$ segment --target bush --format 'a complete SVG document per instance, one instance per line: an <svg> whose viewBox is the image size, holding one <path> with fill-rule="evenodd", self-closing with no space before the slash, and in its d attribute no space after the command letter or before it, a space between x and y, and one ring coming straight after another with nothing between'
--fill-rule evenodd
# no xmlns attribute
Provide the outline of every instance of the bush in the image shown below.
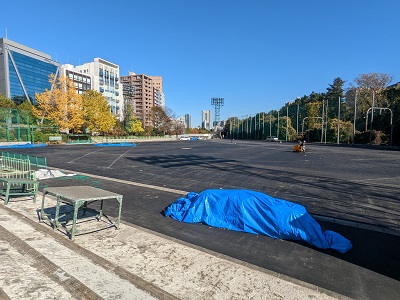
<svg viewBox="0 0 400 300"><path fill-rule="evenodd" d="M366 131L361 133L357 133L355 137L354 142L357 144L369 144L371 138L371 145L388 145L390 141L390 139L388 135L381 131L371 130L373 131Z"/></svg>

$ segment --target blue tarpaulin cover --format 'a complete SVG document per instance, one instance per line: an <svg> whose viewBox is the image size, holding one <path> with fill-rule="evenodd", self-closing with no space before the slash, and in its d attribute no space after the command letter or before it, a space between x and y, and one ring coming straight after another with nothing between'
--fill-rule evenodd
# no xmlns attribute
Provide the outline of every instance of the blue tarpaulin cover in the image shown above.
<svg viewBox="0 0 400 300"><path fill-rule="evenodd" d="M35 144L28 143L24 144L1 145L0 148L29 148L44 147L48 145L44 143Z"/></svg>
<svg viewBox="0 0 400 300"><path fill-rule="evenodd" d="M181 222L194 223L203 223L210 226L251 233L255 234L266 235L273 238L296 240L303 240L316 247L324 249L332 249L344 253L352 248L351 242L338 233L329 230L323 231L319 224L312 216L308 214L305 208L301 205L284 200L272 197L263 193L249 190L218 190L210 189L199 193L191 192L170 205L164 211L164 215L172 218Z"/></svg>
<svg viewBox="0 0 400 300"><path fill-rule="evenodd" d="M134 147L137 145L134 143L123 142L119 143L100 143L94 144L94 146L103 147L120 147L129 146Z"/></svg>

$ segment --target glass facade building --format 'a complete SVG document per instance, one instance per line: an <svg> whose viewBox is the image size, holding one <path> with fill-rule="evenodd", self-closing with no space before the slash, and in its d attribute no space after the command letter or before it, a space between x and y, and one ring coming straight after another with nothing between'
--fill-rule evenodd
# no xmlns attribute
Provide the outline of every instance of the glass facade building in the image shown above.
<svg viewBox="0 0 400 300"><path fill-rule="evenodd" d="M58 76L60 64L52 60L50 56L46 54L3 38L0 41L0 93L11 99L18 104L28 100L35 105L35 93L43 93L46 89L50 90L51 86L49 82L49 75L52 74Z"/></svg>

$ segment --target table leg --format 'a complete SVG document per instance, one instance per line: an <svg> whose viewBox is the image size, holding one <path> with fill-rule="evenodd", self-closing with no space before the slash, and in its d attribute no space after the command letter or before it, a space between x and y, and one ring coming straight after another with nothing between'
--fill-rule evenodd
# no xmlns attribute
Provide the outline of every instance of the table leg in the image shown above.
<svg viewBox="0 0 400 300"><path fill-rule="evenodd" d="M7 182L6 193L5 197L5 201L4 204L7 205L9 201L9 197L11 185L11 183Z"/></svg>
<svg viewBox="0 0 400 300"><path fill-rule="evenodd" d="M33 200L35 204L36 202L36 198L37 196L39 183L37 182L35 182L34 185L34 198Z"/></svg>
<svg viewBox="0 0 400 300"><path fill-rule="evenodd" d="M100 221L103 215L103 201L105 200L101 200L99 214L98 220Z"/></svg>
<svg viewBox="0 0 400 300"><path fill-rule="evenodd" d="M117 222L116 221L117 225L116 228L119 229L120 227L121 212L122 210L122 200L123 200L122 196L120 197L117 198L117 199L119 203L119 210Z"/></svg>
<svg viewBox="0 0 400 300"><path fill-rule="evenodd" d="M76 201L74 204L74 205L73 222L71 230L71 234L70 239L73 241L76 233L76 227L78 212L80 204L79 205Z"/></svg>
<svg viewBox="0 0 400 300"><path fill-rule="evenodd" d="M38 221L43 222L44 211L44 207L45 197L46 192L44 189L43 194L41 207L40 218L40 220Z"/></svg>
<svg viewBox="0 0 400 300"><path fill-rule="evenodd" d="M57 200L55 216L53 223L53 230L57 229L59 225L59 220L58 222L59 216L59 214L61 202L61 197L59 196L57 196Z"/></svg>

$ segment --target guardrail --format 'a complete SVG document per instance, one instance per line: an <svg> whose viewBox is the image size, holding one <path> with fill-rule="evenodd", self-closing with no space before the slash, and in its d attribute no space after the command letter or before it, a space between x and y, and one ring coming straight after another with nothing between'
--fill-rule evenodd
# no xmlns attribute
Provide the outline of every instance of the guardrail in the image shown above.
<svg viewBox="0 0 400 300"><path fill-rule="evenodd" d="M32 156L15 153L5 152L1 152L1 157L0 159L4 157L20 159L28 159L30 163L31 166L34 166L38 168L42 168L47 169L47 161L46 157L42 157Z"/></svg>

